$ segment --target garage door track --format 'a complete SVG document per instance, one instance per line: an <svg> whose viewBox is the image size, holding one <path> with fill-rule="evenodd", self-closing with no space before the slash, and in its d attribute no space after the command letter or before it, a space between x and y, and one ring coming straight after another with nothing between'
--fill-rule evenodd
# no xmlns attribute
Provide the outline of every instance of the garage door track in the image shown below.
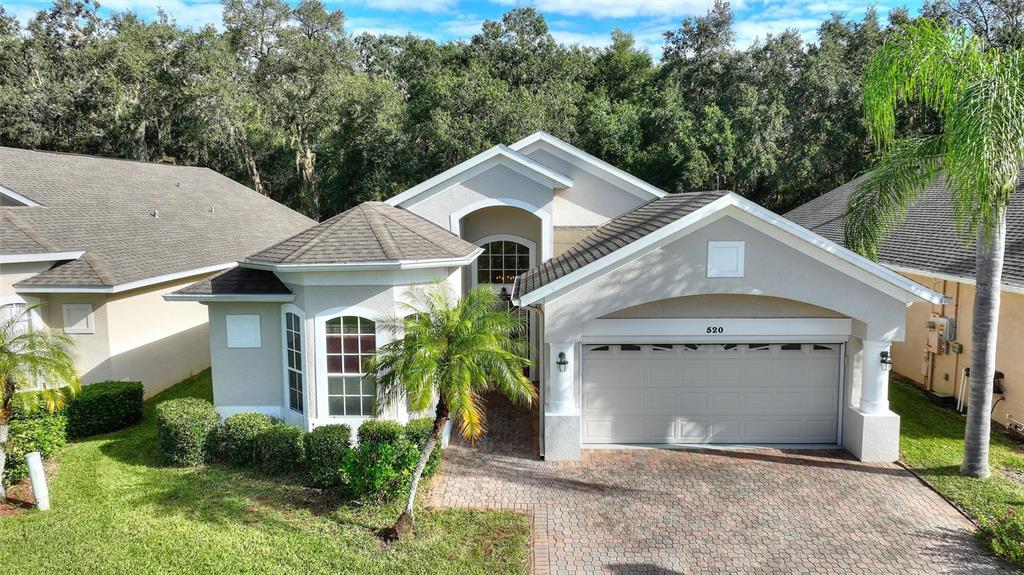
<svg viewBox="0 0 1024 575"><path fill-rule="evenodd" d="M585 450L581 463L546 463L536 459L534 415L491 401L489 435L473 447L455 442L446 452L443 470L431 488L430 499L434 506L517 509L530 514L535 529L531 568L534 573L866 573L943 573L972 574L1017 572L975 544L971 522L900 466L861 464L842 452L816 452L765 450Z"/></svg>

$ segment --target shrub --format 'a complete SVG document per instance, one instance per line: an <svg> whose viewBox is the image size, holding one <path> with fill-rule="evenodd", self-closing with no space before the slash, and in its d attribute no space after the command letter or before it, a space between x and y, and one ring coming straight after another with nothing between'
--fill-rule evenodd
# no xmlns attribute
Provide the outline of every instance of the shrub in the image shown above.
<svg viewBox="0 0 1024 575"><path fill-rule="evenodd" d="M410 420L405 427L405 431L406 437L420 449L422 448L434 431L434 419L429 417ZM434 474L440 465L443 452L439 441L431 455L424 470L424 477L428 477Z"/></svg>
<svg viewBox="0 0 1024 575"><path fill-rule="evenodd" d="M15 483L27 476L28 472L26 461L26 454L38 450L44 458L49 458L66 444L66 416L61 412L50 413L44 409L28 413L15 410L10 421L9 436L6 453L7 457L4 474L2 480L6 486Z"/></svg>
<svg viewBox="0 0 1024 575"><path fill-rule="evenodd" d="M256 444L257 436L276 422L265 414L253 412L246 412L233 415L225 419L217 431L218 454L226 461L235 465L244 466L252 466L258 462Z"/></svg>
<svg viewBox="0 0 1024 575"><path fill-rule="evenodd" d="M213 435L220 421L214 406L208 401L195 398L181 398L162 402L156 406L156 421L159 445L166 460L174 465L189 466L198 465L210 459Z"/></svg>
<svg viewBox="0 0 1024 575"><path fill-rule="evenodd" d="M262 469L271 474L279 474L293 472L301 468L304 460L304 446L303 437L305 433L301 428L283 423L279 423L271 426L259 433L257 437L257 445L258 459Z"/></svg>
<svg viewBox="0 0 1024 575"><path fill-rule="evenodd" d="M320 426L304 436L305 463L308 474L312 483L320 487L336 487L342 484L342 467L345 456L351 448L351 429L346 425L337 424Z"/></svg>
<svg viewBox="0 0 1024 575"><path fill-rule="evenodd" d="M66 413L68 422L67 429L69 438L80 438L116 430L132 425L141 420L143 407L143 385L139 382L117 381L108 381L83 386L78 395L68 402Z"/></svg>
<svg viewBox="0 0 1024 575"><path fill-rule="evenodd" d="M407 490L411 481L412 471L418 459L418 451L415 444L405 437L405 429L396 422L384 420L371 420L364 423L358 430L359 446L346 454L343 463L343 477L346 484L356 497L385 501Z"/></svg>

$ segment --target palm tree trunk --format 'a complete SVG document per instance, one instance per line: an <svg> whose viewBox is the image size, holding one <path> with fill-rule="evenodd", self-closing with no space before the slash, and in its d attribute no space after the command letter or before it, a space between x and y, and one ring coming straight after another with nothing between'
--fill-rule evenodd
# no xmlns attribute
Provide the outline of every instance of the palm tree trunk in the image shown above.
<svg viewBox="0 0 1024 575"><path fill-rule="evenodd" d="M425 468L434 450L440 442L441 433L449 417L447 405L443 399L439 399L437 404L433 432L422 447L418 461L414 471L405 509L399 517L393 527L395 535L399 537L411 533L414 526L414 509L416 493Z"/></svg>
<svg viewBox="0 0 1024 575"><path fill-rule="evenodd" d="M991 424L991 408L994 376L996 368L996 351L1003 259L1005 247L1005 210L1000 210L997 228L993 230L980 229L978 233L976 259L976 290L974 302L972 333L972 351L970 373L970 391L965 436L964 458L960 470L961 474L976 478L984 478L990 475L988 459Z"/></svg>
<svg viewBox="0 0 1024 575"><path fill-rule="evenodd" d="M6 462L6 451L9 434L9 422L5 417L0 420L0 503L6 503L6 491L3 480Z"/></svg>

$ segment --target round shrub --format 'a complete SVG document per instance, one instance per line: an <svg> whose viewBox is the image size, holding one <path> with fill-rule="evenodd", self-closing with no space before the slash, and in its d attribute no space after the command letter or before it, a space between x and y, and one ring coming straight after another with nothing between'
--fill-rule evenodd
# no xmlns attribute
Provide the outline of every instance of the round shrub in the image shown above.
<svg viewBox="0 0 1024 575"><path fill-rule="evenodd" d="M258 459L263 470L271 474L281 474L297 471L302 467L304 459L304 446L303 437L305 433L301 428L283 423L278 423L267 428L257 436L257 445Z"/></svg>
<svg viewBox="0 0 1024 575"><path fill-rule="evenodd" d="M340 486L343 480L342 473L342 467L346 453L351 449L351 430L347 425L336 424L317 427L305 435L304 439L305 461L306 469L312 483L317 486L327 488Z"/></svg>
<svg viewBox="0 0 1024 575"><path fill-rule="evenodd" d="M396 442L400 439L405 437L405 429L400 423L391 420L377 419L365 421L357 430L357 436L359 444L370 443L389 443Z"/></svg>
<svg viewBox="0 0 1024 575"><path fill-rule="evenodd" d="M195 398L181 398L162 402L156 406L156 421L159 445L166 460L171 464L183 466L196 466L210 459L212 443L211 439L219 423L219 417L213 405L207 401Z"/></svg>
<svg viewBox="0 0 1024 575"><path fill-rule="evenodd" d="M273 425L275 421L265 414L253 412L246 412L233 415L224 420L217 432L218 452L221 457L228 462L240 466L251 466L257 464L258 457L256 442L258 435Z"/></svg>
<svg viewBox="0 0 1024 575"><path fill-rule="evenodd" d="M419 453L416 445L406 438L403 426L393 421L381 420L371 420L364 423L358 430L359 446L345 454L342 470L345 483L355 497L384 501L392 498L407 491Z"/></svg>
<svg viewBox="0 0 1024 575"><path fill-rule="evenodd" d="M142 419L144 386L139 382L119 381L108 381L81 386L81 390L68 404L66 409L68 437L75 439L113 431L135 424Z"/></svg>
<svg viewBox="0 0 1024 575"><path fill-rule="evenodd" d="M434 432L434 418L427 417L411 420L405 425L405 436L421 450L427 441ZM435 473L440 464L443 451L439 440L428 461L423 473L424 477L428 477Z"/></svg>
<svg viewBox="0 0 1024 575"><path fill-rule="evenodd" d="M9 437L6 448L7 459L2 480L5 485L10 485L19 481L28 475L28 471L25 457L30 452L39 451L44 458L50 457L66 444L66 418L62 412L51 413L44 409L27 413L15 408L9 423Z"/></svg>

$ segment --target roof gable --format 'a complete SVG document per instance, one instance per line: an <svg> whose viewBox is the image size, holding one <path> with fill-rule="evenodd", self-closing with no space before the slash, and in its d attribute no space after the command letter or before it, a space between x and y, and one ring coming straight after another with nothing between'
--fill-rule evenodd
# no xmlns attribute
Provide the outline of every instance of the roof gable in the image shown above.
<svg viewBox="0 0 1024 575"><path fill-rule="evenodd" d="M421 200L432 191L439 191L449 188L478 174L495 165L503 165L552 189L570 187L574 184L572 179L503 145L499 144L387 200L386 204L407 207Z"/></svg>
<svg viewBox="0 0 1024 575"><path fill-rule="evenodd" d="M891 295L939 303L943 300L943 296L765 209L731 192L704 192L670 197L649 203L605 225L568 252L548 262L551 266L534 269L517 278L513 294L521 306L557 298L590 281L652 251L677 240L719 218L729 215L783 242L802 244L804 254ZM670 207L669 201L679 204Z"/></svg>

